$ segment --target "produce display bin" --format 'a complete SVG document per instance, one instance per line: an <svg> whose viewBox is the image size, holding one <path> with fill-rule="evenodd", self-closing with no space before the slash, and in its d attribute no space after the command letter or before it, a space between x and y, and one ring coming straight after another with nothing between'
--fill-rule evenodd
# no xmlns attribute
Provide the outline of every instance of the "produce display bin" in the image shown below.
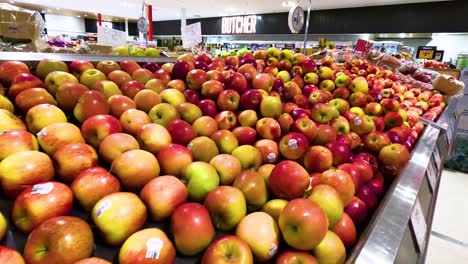
<svg viewBox="0 0 468 264"><path fill-rule="evenodd" d="M453 145L457 116L457 109L458 97L453 97L436 123L426 122L426 126L412 152L411 158L402 173L394 180L373 216L360 235L357 243L353 249L349 251L346 263L356 263L360 264L377 263L381 264L394 263L422 263L425 255L425 242L428 238L433 216L441 172L443 168L443 161L449 154ZM112 60L116 61L131 60L138 62L155 62L160 63L175 62L175 58L126 57L120 56L94 55L56 54L8 52L0 53L0 61L19 60L31 65L35 65L41 60L46 58L64 61L85 60L94 62L106 60ZM93 255L113 262L118 264L119 247L108 247L99 236L95 236L95 246ZM9 228L4 243L7 246L22 252L28 235L17 232L9 217L7 217ZM95 234L98 234L89 214L75 204L71 215L82 218L90 224ZM0 197L0 211L7 216L11 215L13 201ZM190 257L177 256L176 263L198 263L202 256ZM422 209L422 218L425 223L425 228L421 230L421 222L417 223L414 213L415 204ZM143 228L158 227L167 232L169 227L167 223L158 224L148 221ZM220 237L226 233L217 232L216 237Z"/></svg>

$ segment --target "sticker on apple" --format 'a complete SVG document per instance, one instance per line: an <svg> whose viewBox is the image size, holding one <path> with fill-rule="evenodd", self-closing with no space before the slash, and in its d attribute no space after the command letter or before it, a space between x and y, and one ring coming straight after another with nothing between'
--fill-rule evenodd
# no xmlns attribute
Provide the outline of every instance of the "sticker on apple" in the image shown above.
<svg viewBox="0 0 468 264"><path fill-rule="evenodd" d="M47 133L45 128L44 128L40 130L37 134L38 137L41 138L45 137Z"/></svg>
<svg viewBox="0 0 468 264"><path fill-rule="evenodd" d="M298 143L296 139L292 139L288 142L288 146L293 150L297 149L298 147L297 143Z"/></svg>
<svg viewBox="0 0 468 264"><path fill-rule="evenodd" d="M268 162L272 163L276 161L276 154L274 153L269 153L267 156Z"/></svg>
<svg viewBox="0 0 468 264"><path fill-rule="evenodd" d="M31 194L47 194L51 192L52 191L54 187L53 183L49 182L48 183L38 184L34 185L32 189Z"/></svg>
<svg viewBox="0 0 468 264"><path fill-rule="evenodd" d="M362 122L362 120L358 117L357 116L354 120L354 124L356 125L360 125Z"/></svg>
<svg viewBox="0 0 468 264"><path fill-rule="evenodd" d="M268 252L270 256L272 256L277 253L278 248L276 244L273 244L271 248L270 248Z"/></svg>
<svg viewBox="0 0 468 264"><path fill-rule="evenodd" d="M146 253L145 257L148 259L158 259L164 244L162 240L158 238L152 238L148 240L146 244Z"/></svg>
<svg viewBox="0 0 468 264"><path fill-rule="evenodd" d="M96 211L96 213L95 213L97 217L98 217L103 214L106 210L110 208L112 204L109 200L104 200L99 206Z"/></svg>

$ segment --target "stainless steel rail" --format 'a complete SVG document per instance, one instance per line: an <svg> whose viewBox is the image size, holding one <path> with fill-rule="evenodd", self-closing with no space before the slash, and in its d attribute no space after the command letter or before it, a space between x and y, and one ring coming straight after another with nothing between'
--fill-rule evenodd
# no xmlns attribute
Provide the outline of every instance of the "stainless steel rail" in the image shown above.
<svg viewBox="0 0 468 264"><path fill-rule="evenodd" d="M96 62L110 60L118 62L127 60L131 60L142 63L146 62L167 63L171 63L176 62L176 58L168 57L147 57L125 56L110 55L88 54L76 54L54 53L44 53L22 52L0 52L0 61L18 60L21 61L39 61L43 59L54 59L64 61L87 60L87 61Z"/></svg>
<svg viewBox="0 0 468 264"><path fill-rule="evenodd" d="M410 216L425 176L425 171L429 164L434 148L437 147L437 141L441 132L440 127L447 129L452 129L454 122L454 114L456 110L457 99L451 101L443 113L436 125L428 125L414 149L410 160L403 172L395 179L387 194L357 243L347 260L347 263L355 263L362 264L377 263L382 264L391 263L395 263L406 231L408 227ZM428 219L430 223L432 219Z"/></svg>

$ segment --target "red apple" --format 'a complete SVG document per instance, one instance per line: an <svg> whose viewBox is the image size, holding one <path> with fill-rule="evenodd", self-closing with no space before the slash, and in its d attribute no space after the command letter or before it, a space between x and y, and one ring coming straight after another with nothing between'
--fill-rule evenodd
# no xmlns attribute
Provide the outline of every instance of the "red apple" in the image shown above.
<svg viewBox="0 0 468 264"><path fill-rule="evenodd" d="M73 194L76 199L85 210L91 211L94 206L99 200L112 193L119 192L121 188L119 180L105 169L101 167L91 167L80 172L78 176L74 179L70 187L72 188Z"/></svg>
<svg viewBox="0 0 468 264"><path fill-rule="evenodd" d="M44 84L39 78L28 72L28 73L24 72L26 73L21 73L15 76L8 91L8 94L9 98L13 100L21 92L31 88L43 88Z"/></svg>
<svg viewBox="0 0 468 264"><path fill-rule="evenodd" d="M25 262L21 254L13 249L10 248L5 246L0 245L0 263L19 264L25 264Z"/></svg>
<svg viewBox="0 0 468 264"><path fill-rule="evenodd" d="M115 61L105 60L107 61L102 61L100 62L96 65L96 69L100 70L102 72L107 76L110 72L121 69L119 65Z"/></svg>
<svg viewBox="0 0 468 264"><path fill-rule="evenodd" d="M99 145L99 155L105 162L110 163L121 154L126 151L135 149L139 149L139 144L137 140L132 136L128 134L124 133L117 132L117 133L110 134L104 137L104 138Z"/></svg>
<svg viewBox="0 0 468 264"><path fill-rule="evenodd" d="M40 104L44 104L57 105L57 103L52 95L43 88L30 88L18 94L15 99L15 102L18 108L24 113L26 113L33 107Z"/></svg>
<svg viewBox="0 0 468 264"><path fill-rule="evenodd" d="M305 251L314 249L324 238L328 229L328 218L322 209L314 202L308 199L299 198L291 201L285 206L279 217L279 225L282 236L288 245L296 249Z"/></svg>
<svg viewBox="0 0 468 264"><path fill-rule="evenodd" d="M140 189L151 180L159 176L160 170L158 161L154 155L150 152L138 149L127 151L118 156L112 163L111 171L119 178L123 186L128 190L138 190Z"/></svg>
<svg viewBox="0 0 468 264"><path fill-rule="evenodd" d="M137 134L137 138L140 144L141 148L155 154L161 149L166 146L170 144L172 140L171 136L167 129L161 125L153 123L149 123L142 126Z"/></svg>
<svg viewBox="0 0 468 264"><path fill-rule="evenodd" d="M379 160L382 165L383 171L390 176L395 176L399 174L403 170L405 166L408 162L410 158L410 154L407 148L400 144L396 143L384 147L380 150L379 155Z"/></svg>
<svg viewBox="0 0 468 264"><path fill-rule="evenodd" d="M110 115L95 115L85 120L85 121L81 127L81 130L86 142L93 146L93 147L98 148L101 143L104 139L106 137L111 134L116 133L120 133L122 130L119 119L116 118Z"/></svg>
<svg viewBox="0 0 468 264"><path fill-rule="evenodd" d="M90 257L93 250L94 242L93 234L89 224L77 217L65 216L58 216L50 219L42 223L31 233L26 242L24 250L24 257L27 263L74 263L80 260Z"/></svg>
<svg viewBox="0 0 468 264"><path fill-rule="evenodd" d="M172 243L167 236L165 232L157 228L148 228L139 231L131 235L123 244L119 252L119 263L124 264L139 263L143 264L160 263L174 263L176 260L176 251Z"/></svg>
<svg viewBox="0 0 468 264"><path fill-rule="evenodd" d="M291 132L282 137L278 145L279 145L279 149L282 156L288 159L293 160L299 159L306 152L308 148L309 143L307 139L303 134L295 132Z"/></svg>
<svg viewBox="0 0 468 264"><path fill-rule="evenodd" d="M80 96L78 101L76 105L73 110L75 118L81 123L90 117L95 115L102 114L108 114L110 110L109 104L103 94L97 91L90 90L85 92Z"/></svg>
<svg viewBox="0 0 468 264"><path fill-rule="evenodd" d="M337 132L335 128L332 126L324 124L321 124L317 126L317 134L313 143L316 145L325 145L329 142L333 142L336 141Z"/></svg>
<svg viewBox="0 0 468 264"><path fill-rule="evenodd" d="M81 84L77 83L64 83L58 87L56 91L55 97L58 105L63 111L68 112L72 112L78 102L79 99L83 93L89 90L87 87Z"/></svg>
<svg viewBox="0 0 468 264"><path fill-rule="evenodd" d="M171 231L174 237L175 246L180 253L187 256L193 256L201 252L208 247L213 240L215 235L215 230L208 211L206 208L199 204L195 203L185 203L175 209L175 210L171 217Z"/></svg>
<svg viewBox="0 0 468 264"><path fill-rule="evenodd" d="M355 187L352 179L350 175L345 171L337 169L330 169L323 172L320 177L320 183L329 185L333 187L338 192L343 203L343 205L347 205L351 201L354 196L355 192Z"/></svg>
<svg viewBox="0 0 468 264"><path fill-rule="evenodd" d="M0 64L0 82L1 82L7 86L11 86L10 85L14 80L17 75L24 73L30 73L28 66L24 63L19 61L7 61ZM37 76L44 79L45 75L43 76Z"/></svg>
<svg viewBox="0 0 468 264"><path fill-rule="evenodd" d="M98 162L98 156L95 150L92 146L82 143L74 143L65 145L57 149L53 156L54 162L58 176L63 180L69 182L73 181L79 174L83 170L92 167L96 166Z"/></svg>
<svg viewBox="0 0 468 264"><path fill-rule="evenodd" d="M39 149L38 142L34 136L34 135L25 130L8 130L0 133L0 161L9 156L13 154L18 152L31 150L32 151L36 151Z"/></svg>
<svg viewBox="0 0 468 264"><path fill-rule="evenodd" d="M134 136L137 136L137 134L143 125L145 125L151 123L151 122L148 115L144 112L140 110L134 109L128 109L121 114L119 120L121 124L123 131L130 134Z"/></svg>
<svg viewBox="0 0 468 264"><path fill-rule="evenodd" d="M44 153L37 151L22 151L10 155L1 161L0 166L0 180L2 184L3 191L7 198L14 198L25 189L29 186L39 183L52 180L55 175L55 171L52 160Z"/></svg>
<svg viewBox="0 0 468 264"><path fill-rule="evenodd" d="M193 159L191 151L185 147L177 144L170 144L160 149L157 153L157 157L161 170L162 175L173 175L181 178L183 172L188 165L192 163Z"/></svg>
<svg viewBox="0 0 468 264"><path fill-rule="evenodd" d="M303 196L305 191L309 186L309 175L307 171L301 165L296 162L292 161L282 161L275 166L272 171L269 178L269 187L273 194L278 198L289 200L295 199Z"/></svg>
<svg viewBox="0 0 468 264"><path fill-rule="evenodd" d="M65 184L57 182L46 182L44 183L36 184L25 189L16 199L13 205L12 214L12 219L17 229L24 233L29 233L43 222L54 217L67 215L71 212L73 201L73 194L71 189Z"/></svg>
<svg viewBox="0 0 468 264"><path fill-rule="evenodd" d="M325 147L321 146L313 146L309 148L304 157L304 166L307 170L309 172L322 172L327 170L332 167L333 157L331 151Z"/></svg>
<svg viewBox="0 0 468 264"><path fill-rule="evenodd" d="M218 112L217 105L213 100L209 99L203 99L205 100L201 100L197 105L201 110L204 116L215 117ZM218 99L220 98L219 96Z"/></svg>
<svg viewBox="0 0 468 264"><path fill-rule="evenodd" d="M135 61L125 60L126 61L121 61L119 64L120 68L124 71L128 73L129 75L133 75L133 74L136 70L141 69L141 66L136 63Z"/></svg>
<svg viewBox="0 0 468 264"><path fill-rule="evenodd" d="M220 264L237 263L253 263L253 256L248 244L238 237L231 235L227 235L218 239L211 244L206 250L201 260L201 264L207 264L216 263Z"/></svg>
<svg viewBox="0 0 468 264"><path fill-rule="evenodd" d="M162 221L170 217L179 205L185 203L188 197L187 189L183 183L180 180L173 176L160 176L148 182L141 191L140 196L142 200L147 206L151 219L155 221Z"/></svg>
<svg viewBox="0 0 468 264"><path fill-rule="evenodd" d="M344 143L335 141L334 142L330 142L326 144L326 147L332 152L333 160L333 166L337 166L344 163L348 162L350 160L351 152L350 146Z"/></svg>
<svg viewBox="0 0 468 264"><path fill-rule="evenodd" d="M293 264L299 262L299 263L310 264L318 264L318 263L314 256L306 252L300 251L294 251L288 250L280 254L276 260L276 264Z"/></svg>

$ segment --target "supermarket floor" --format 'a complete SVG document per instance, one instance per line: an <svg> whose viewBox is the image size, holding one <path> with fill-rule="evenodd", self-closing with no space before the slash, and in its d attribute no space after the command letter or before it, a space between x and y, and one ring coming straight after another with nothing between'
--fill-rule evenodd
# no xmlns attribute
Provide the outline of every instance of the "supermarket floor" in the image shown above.
<svg viewBox="0 0 468 264"><path fill-rule="evenodd" d="M427 246L427 254L425 264L468 263L468 178L468 174L452 171L444 170L440 181L438 197L437 198L430 237Z"/></svg>

